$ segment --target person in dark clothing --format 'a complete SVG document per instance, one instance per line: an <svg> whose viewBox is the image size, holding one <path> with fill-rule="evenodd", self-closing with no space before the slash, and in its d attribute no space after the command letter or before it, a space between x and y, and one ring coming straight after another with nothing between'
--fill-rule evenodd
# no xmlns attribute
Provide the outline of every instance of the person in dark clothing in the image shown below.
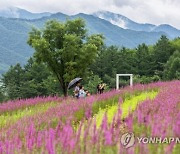
<svg viewBox="0 0 180 154"><path fill-rule="evenodd" d="M100 84L98 84L97 87L97 94L100 94L101 89L100 88Z"/></svg>
<svg viewBox="0 0 180 154"><path fill-rule="evenodd" d="M100 84L98 84L97 87L97 92L98 94L102 94L104 92L106 84L102 83Z"/></svg>
<svg viewBox="0 0 180 154"><path fill-rule="evenodd" d="M100 94L102 94L104 92L105 88L105 84L103 83L102 82L100 89Z"/></svg>

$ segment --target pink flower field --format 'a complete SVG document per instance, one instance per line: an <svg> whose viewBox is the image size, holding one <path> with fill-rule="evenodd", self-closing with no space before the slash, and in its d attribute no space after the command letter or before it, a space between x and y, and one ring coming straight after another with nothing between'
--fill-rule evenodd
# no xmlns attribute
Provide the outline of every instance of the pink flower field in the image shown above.
<svg viewBox="0 0 180 154"><path fill-rule="evenodd" d="M114 90L100 95L93 95L83 99L63 98L55 97L35 98L24 100L11 101L0 104L0 154L21 154L30 153L37 154L41 153L46 154L68 154L75 153L79 154L83 153L92 154L127 154L125 153L134 154L134 153L141 154L164 154L162 153L171 154L180 154L180 81L165 82L160 82L143 85L138 84L133 87L126 87L118 91ZM157 138L163 142L150 143L148 138ZM133 133L133 138L126 138L127 140L122 141L123 135L129 134ZM131 145L130 141L134 141Z"/></svg>

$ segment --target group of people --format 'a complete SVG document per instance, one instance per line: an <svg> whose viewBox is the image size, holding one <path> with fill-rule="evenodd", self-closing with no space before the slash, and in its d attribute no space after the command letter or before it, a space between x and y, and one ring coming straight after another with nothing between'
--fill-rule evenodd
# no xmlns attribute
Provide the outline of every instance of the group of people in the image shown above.
<svg viewBox="0 0 180 154"><path fill-rule="evenodd" d="M85 98L86 96L90 96L91 95L89 91L84 89L84 88L80 83L79 81L76 85L75 89L74 90L74 97L79 98ZM97 85L97 94L102 94L104 92L106 84L102 83L101 83Z"/></svg>
<svg viewBox="0 0 180 154"><path fill-rule="evenodd" d="M89 91L84 89L84 87L78 82L74 90L74 96L77 98L85 98L86 96L90 96L91 95Z"/></svg>

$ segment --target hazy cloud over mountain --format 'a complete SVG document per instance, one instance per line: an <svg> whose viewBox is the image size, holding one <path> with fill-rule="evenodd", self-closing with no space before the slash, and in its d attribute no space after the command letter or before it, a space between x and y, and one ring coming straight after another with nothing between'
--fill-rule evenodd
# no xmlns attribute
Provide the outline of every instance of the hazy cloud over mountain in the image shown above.
<svg viewBox="0 0 180 154"><path fill-rule="evenodd" d="M61 12L69 14L75 14L80 12L85 13L90 13L101 10L105 10L124 15L138 22L147 23L157 24L161 24L165 23L170 24L178 28L180 28L180 9L179 11L180 5L179 0L146 0L148 1L142 0L0 0L0 9L4 9L8 7L14 7L14 6L29 10L29 11L36 12Z"/></svg>

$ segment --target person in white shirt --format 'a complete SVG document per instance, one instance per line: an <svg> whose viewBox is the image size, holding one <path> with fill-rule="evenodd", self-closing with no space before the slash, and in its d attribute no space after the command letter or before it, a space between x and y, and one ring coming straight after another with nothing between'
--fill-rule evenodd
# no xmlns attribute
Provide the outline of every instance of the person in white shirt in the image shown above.
<svg viewBox="0 0 180 154"><path fill-rule="evenodd" d="M86 91L85 93L84 88L81 84L79 87L79 98L82 98L86 97Z"/></svg>

